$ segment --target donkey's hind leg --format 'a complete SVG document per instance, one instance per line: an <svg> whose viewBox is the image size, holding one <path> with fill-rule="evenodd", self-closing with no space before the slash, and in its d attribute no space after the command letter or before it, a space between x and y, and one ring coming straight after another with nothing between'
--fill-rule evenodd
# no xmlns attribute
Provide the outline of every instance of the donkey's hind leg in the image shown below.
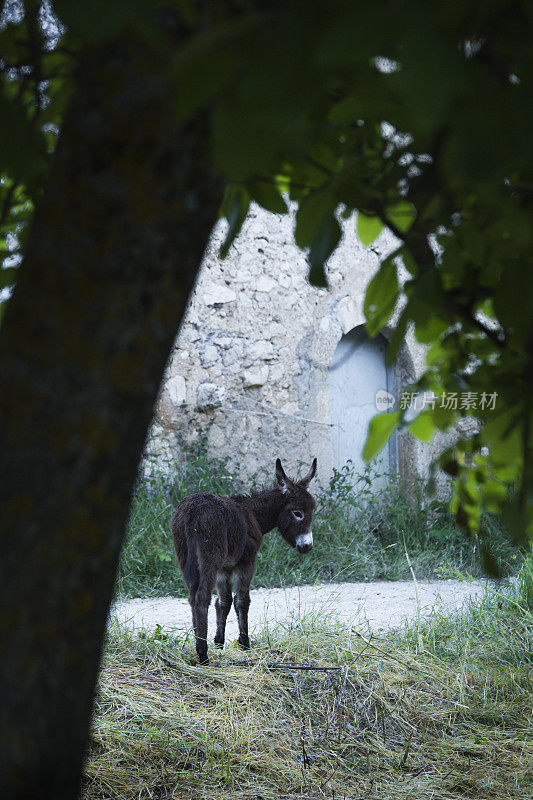
<svg viewBox="0 0 533 800"><path fill-rule="evenodd" d="M197 629L195 600L196 596L197 589L197 585L194 587L190 587L188 593L188 599L191 609L192 620L194 633L196 639L197 633Z"/></svg>
<svg viewBox="0 0 533 800"><path fill-rule="evenodd" d="M199 576L193 549L189 553L184 537L179 540L175 537L175 546L182 571L188 590L188 599L191 609L192 620L194 632L196 638L197 633L196 612L195 608L196 602L196 595L199 584Z"/></svg>
<svg viewBox="0 0 533 800"><path fill-rule="evenodd" d="M195 608L195 599L199 584L199 577L195 553L193 548L188 549L186 538L181 529L176 524L175 528L173 523L174 545L186 586L188 590L188 599L191 609L192 620L195 638L197 634L197 628Z"/></svg>
<svg viewBox="0 0 533 800"><path fill-rule="evenodd" d="M250 649L250 645L248 631L248 612L250 605L250 598L249 587L253 573L254 565L253 563L245 568L236 570L235 574L235 592L234 603L238 621L239 633L238 642L243 649Z"/></svg>
<svg viewBox="0 0 533 800"><path fill-rule="evenodd" d="M222 647L225 640L225 630L227 618L232 605L232 597L231 584L226 574L218 573L216 581L216 585L218 597L215 603L216 609L217 625L217 629L214 641L216 646Z"/></svg>
<svg viewBox="0 0 533 800"><path fill-rule="evenodd" d="M216 572L207 571L200 576L199 585L196 594L193 612L193 618L195 626L196 644L196 651L198 655L200 664L205 665L209 663L207 651L208 610L216 580Z"/></svg>

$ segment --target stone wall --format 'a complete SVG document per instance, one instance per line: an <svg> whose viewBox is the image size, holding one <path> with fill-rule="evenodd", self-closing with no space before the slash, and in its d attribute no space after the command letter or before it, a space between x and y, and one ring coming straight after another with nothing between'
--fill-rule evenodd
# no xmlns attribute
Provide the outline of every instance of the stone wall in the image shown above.
<svg viewBox="0 0 533 800"><path fill-rule="evenodd" d="M217 224L207 248L197 283L172 353L158 404L148 451L162 465L171 464L183 443L192 441L201 429L209 429L209 448L214 454L229 457L231 465L243 476L256 472L272 477L276 457L281 457L289 472L318 456L320 481L325 485L331 474L333 463L331 436L329 369L334 351L342 335L364 322L363 303L366 286L379 264L380 256L394 248L394 238L384 233L371 248L364 248L356 237L354 217L344 223L344 235L328 266L329 290L310 286L306 278L308 269L305 256L293 242L294 215L276 216L254 206L226 260L218 259L218 249L224 233L224 223ZM399 437L398 466L407 481L424 472L433 452L428 446L422 446L406 434ZM424 365L424 351L409 334L396 366L397 390L409 383Z"/></svg>

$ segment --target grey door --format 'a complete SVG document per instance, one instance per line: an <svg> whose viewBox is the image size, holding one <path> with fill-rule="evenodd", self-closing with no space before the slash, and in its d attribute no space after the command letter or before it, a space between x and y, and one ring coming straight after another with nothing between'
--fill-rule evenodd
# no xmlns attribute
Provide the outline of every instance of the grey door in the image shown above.
<svg viewBox="0 0 533 800"><path fill-rule="evenodd" d="M385 390L396 396L394 369L386 367L385 358L387 343L382 334L373 339L369 338L363 326L359 326L343 336L338 344L330 368L330 392L333 456L334 467L340 469L350 458L357 472L363 471L365 465L362 458L362 450L366 439L369 421L379 411L376 407L376 393L380 390ZM377 458L376 467L380 472L396 471L396 438L394 434L389 446L384 448Z"/></svg>

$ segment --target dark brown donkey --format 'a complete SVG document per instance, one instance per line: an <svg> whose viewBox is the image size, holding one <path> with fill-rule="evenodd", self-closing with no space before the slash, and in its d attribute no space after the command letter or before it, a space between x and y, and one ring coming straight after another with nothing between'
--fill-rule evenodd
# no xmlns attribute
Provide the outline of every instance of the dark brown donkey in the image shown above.
<svg viewBox="0 0 533 800"><path fill-rule="evenodd" d="M177 556L189 591L188 598L191 606L197 653L201 664L208 664L207 647L207 616L213 590L216 586L218 597L216 601L217 629L214 642L220 647L224 644L226 620L232 604L232 582L235 593L234 601L239 627L239 643L244 649L249 649L248 624L248 611L250 604L249 588L255 565L256 556L264 534L277 527L285 541L301 553L307 553L313 546L311 525L315 500L306 489L317 471L315 458L309 473L299 481L287 477L278 458L276 464L277 486L250 494L219 497L208 492L192 494L180 502L172 518L172 532Z"/></svg>

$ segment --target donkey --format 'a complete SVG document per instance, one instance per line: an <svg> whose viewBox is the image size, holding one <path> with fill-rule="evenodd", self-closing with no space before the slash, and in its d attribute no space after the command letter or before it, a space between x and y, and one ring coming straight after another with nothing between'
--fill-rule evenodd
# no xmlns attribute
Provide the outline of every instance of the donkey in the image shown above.
<svg viewBox="0 0 533 800"><path fill-rule="evenodd" d="M198 655L200 664L208 664L207 645L207 614L215 585L217 590L216 610L217 624L215 645L220 647L224 644L226 620L232 605L232 583L235 594L233 600L238 620L239 632L238 642L243 649L249 649L248 614L250 603L249 589L257 554L264 535L276 526L285 541L301 553L308 553L314 544L311 525L315 500L306 489L316 472L317 461L315 457L308 475L299 480L291 480L285 473L279 458L276 462L277 486L257 492L220 497L208 492L195 493L181 500L172 518L172 533L177 557L187 586Z"/></svg>

